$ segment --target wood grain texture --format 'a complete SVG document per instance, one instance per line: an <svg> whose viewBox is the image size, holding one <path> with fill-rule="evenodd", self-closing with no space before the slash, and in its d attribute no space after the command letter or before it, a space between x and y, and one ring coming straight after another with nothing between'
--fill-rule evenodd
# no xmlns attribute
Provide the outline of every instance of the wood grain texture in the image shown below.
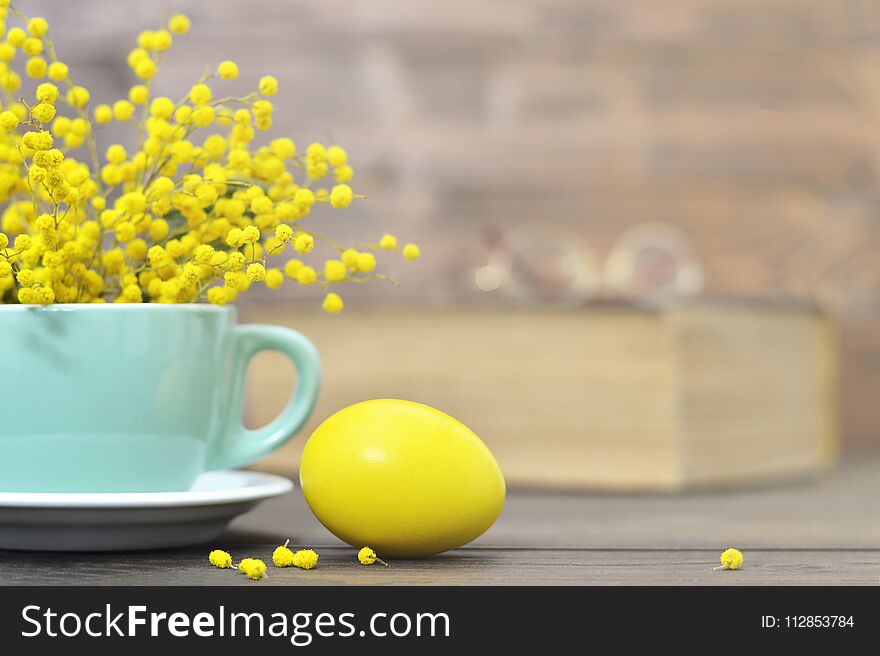
<svg viewBox="0 0 880 656"><path fill-rule="evenodd" d="M877 585L880 578L880 551L787 551L746 550L747 563L742 570L733 572L714 571L720 550L668 550L534 549L522 550L465 548L424 561L396 561L388 567L364 567L358 564L351 549L322 547L319 567L311 571L270 568L267 579L256 582L233 570L219 570L208 565L204 551L181 552L147 560L139 559L126 565L75 556L67 559L68 568L46 575L40 558L20 559L17 564L21 572L0 581L4 585L207 585L227 586L402 585L729 585ZM244 544L236 546L248 553L267 552L267 544Z"/></svg>
<svg viewBox="0 0 880 656"><path fill-rule="evenodd" d="M851 461L834 474L820 480L757 491L666 496L539 493L517 490L509 493L507 505L495 526L472 544L434 558L392 562L390 568L364 568L356 563L354 549L338 542L312 517L299 491L271 501L235 522L227 533L210 545L160 551L119 554L61 554L0 552L0 585L150 585L452 585L685 584L692 585L848 584L877 585L880 581L880 513L876 501L880 492L880 457L875 455ZM255 584L235 572L215 570L206 561L209 548L227 548L237 558L249 556L269 560L273 548L289 537L294 545L316 548L322 560L313 572L270 569L270 579ZM743 550L747 565L739 572L712 572L721 551L732 544Z"/></svg>

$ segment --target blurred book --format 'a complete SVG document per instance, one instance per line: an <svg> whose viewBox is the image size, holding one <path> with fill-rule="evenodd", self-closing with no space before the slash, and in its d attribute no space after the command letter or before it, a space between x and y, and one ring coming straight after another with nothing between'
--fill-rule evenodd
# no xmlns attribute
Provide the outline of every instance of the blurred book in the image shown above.
<svg viewBox="0 0 880 656"><path fill-rule="evenodd" d="M493 449L510 486L631 491L672 491L697 486L724 486L774 482L820 472L833 462L836 451L836 349L832 321L816 308L807 305L702 299L666 308L638 308L616 303L594 303L577 310L526 309L362 312L334 317L265 308L248 313L245 320L290 325L314 339L325 365L325 385L314 417L304 434L259 464L262 468L294 474L307 432L337 409L368 398L395 397L423 402L450 413L472 428ZM290 390L291 366L280 366L280 357L255 360L248 411L252 424L266 423L282 407Z"/></svg>

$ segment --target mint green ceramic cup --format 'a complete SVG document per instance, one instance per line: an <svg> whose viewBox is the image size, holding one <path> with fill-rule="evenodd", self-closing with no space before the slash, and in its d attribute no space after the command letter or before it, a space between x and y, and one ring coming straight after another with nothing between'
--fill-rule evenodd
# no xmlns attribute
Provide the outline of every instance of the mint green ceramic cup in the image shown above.
<svg viewBox="0 0 880 656"><path fill-rule="evenodd" d="M205 305L73 305L0 306L0 450L0 491L35 492L126 492L187 490L201 472L248 464L280 446L298 431L314 407L320 383L320 363L313 345L297 331L279 327L236 324L236 310ZM243 392L248 363L256 353L269 349L290 356L297 368L297 387L285 410L271 424L257 430L247 430L242 423Z"/></svg>

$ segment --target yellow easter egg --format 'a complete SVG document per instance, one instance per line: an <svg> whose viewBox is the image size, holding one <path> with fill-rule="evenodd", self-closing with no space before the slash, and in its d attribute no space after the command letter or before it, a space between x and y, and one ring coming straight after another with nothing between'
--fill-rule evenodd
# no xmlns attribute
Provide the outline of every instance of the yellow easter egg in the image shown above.
<svg viewBox="0 0 880 656"><path fill-rule="evenodd" d="M306 501L320 522L336 536L355 547L371 546L380 556L413 557L430 555L456 548L478 537L494 523L504 505L505 487L503 476L490 450L469 428L449 415L425 405L404 400L382 399L358 403L333 414L314 431L305 447L300 466L300 481Z"/></svg>

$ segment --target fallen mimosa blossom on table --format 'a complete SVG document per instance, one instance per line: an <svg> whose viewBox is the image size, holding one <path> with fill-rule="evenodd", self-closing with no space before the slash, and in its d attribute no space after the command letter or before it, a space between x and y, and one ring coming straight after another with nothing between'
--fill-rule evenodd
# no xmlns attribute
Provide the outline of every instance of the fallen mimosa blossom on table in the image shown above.
<svg viewBox="0 0 880 656"><path fill-rule="evenodd" d="M362 565L368 566L378 562L387 567L389 565L379 558L374 550L369 547L363 547L358 553L357 558Z"/></svg>
<svg viewBox="0 0 880 656"><path fill-rule="evenodd" d="M295 553L293 557L293 565L301 569L307 569L305 570L313 569L316 565L318 561L318 555L314 550L308 549L300 550Z"/></svg>
<svg viewBox="0 0 880 656"><path fill-rule="evenodd" d="M267 568L264 562L260 559L246 558L238 564L238 569L250 578L254 580L258 580L266 576Z"/></svg>
<svg viewBox="0 0 880 656"><path fill-rule="evenodd" d="M720 557L721 566L713 569L717 570L736 570L741 568L744 560L743 554L738 550L734 548L729 548L723 552Z"/></svg>
<svg viewBox="0 0 880 656"><path fill-rule="evenodd" d="M228 552L221 550L212 550L209 555L209 562L214 566L222 569L231 568L232 564L232 557Z"/></svg>
<svg viewBox="0 0 880 656"><path fill-rule="evenodd" d="M295 555L292 550L288 548L289 538L284 544L275 549L272 555L273 564L278 568L282 568L289 567L294 565Z"/></svg>

